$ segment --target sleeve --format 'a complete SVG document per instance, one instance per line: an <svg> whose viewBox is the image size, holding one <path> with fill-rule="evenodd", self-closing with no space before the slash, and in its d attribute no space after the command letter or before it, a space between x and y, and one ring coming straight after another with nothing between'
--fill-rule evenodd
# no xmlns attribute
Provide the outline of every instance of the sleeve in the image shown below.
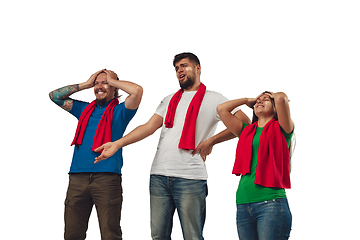
<svg viewBox="0 0 360 240"><path fill-rule="evenodd" d="M280 127L281 131L285 138L287 143L288 143L289 146L291 141L291 140L294 133L295 125L293 131L290 133L286 133L280 125Z"/></svg>
<svg viewBox="0 0 360 240"><path fill-rule="evenodd" d="M73 104L72 109L68 112L74 116L78 119L80 118L81 114L85 108L86 108L89 103L81 101L75 100L73 100Z"/></svg>
<svg viewBox="0 0 360 240"><path fill-rule="evenodd" d="M240 136L241 134L245 128L246 127L250 124L243 123L242 132L241 130Z"/></svg>
<svg viewBox="0 0 360 240"><path fill-rule="evenodd" d="M229 100L221 94L219 92L218 97L218 99L217 106ZM216 118L218 121L222 121L221 120L219 115L216 110ZM233 113L234 114L236 111Z"/></svg>
<svg viewBox="0 0 360 240"><path fill-rule="evenodd" d="M114 117L117 117L118 119L119 120L127 125L137 112L138 108L134 109L127 109L125 106L124 102L119 103L114 109L114 114L113 112Z"/></svg>
<svg viewBox="0 0 360 240"><path fill-rule="evenodd" d="M166 97L161 101L156 110L155 113L156 114L164 118L166 117L166 113L168 105L169 104L171 95L170 95Z"/></svg>
<svg viewBox="0 0 360 240"><path fill-rule="evenodd" d="M217 105L219 105L225 102L229 101L227 98L220 94L221 96L220 103ZM231 115L232 113L233 115L238 111L241 109L237 107L231 111ZM218 117L220 118L219 115Z"/></svg>

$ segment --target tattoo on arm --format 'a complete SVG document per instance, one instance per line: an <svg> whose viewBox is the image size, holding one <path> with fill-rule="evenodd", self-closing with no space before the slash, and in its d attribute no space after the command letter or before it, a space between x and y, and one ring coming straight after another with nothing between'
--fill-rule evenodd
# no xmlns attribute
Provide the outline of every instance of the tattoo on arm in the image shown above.
<svg viewBox="0 0 360 240"><path fill-rule="evenodd" d="M69 96L74 93L80 90L79 88L79 84L74 84L76 85L71 85L60 88L51 92L50 93L49 95L51 100L59 106L67 111L69 111L72 109L72 105L73 101Z"/></svg>

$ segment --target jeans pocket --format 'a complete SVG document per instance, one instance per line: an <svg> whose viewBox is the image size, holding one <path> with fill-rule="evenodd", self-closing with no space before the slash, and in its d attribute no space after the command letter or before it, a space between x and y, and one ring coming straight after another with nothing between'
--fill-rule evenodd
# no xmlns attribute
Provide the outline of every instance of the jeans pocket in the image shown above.
<svg viewBox="0 0 360 240"><path fill-rule="evenodd" d="M118 198L112 199L108 199L108 202L110 206L115 206L121 204L122 200L122 197Z"/></svg>

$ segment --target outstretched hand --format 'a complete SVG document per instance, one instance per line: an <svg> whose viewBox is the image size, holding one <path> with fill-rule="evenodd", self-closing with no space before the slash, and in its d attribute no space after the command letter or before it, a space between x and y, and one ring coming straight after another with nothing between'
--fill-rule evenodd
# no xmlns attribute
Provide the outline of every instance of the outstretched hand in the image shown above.
<svg viewBox="0 0 360 240"><path fill-rule="evenodd" d="M100 153L102 154L95 158L95 162L93 163L97 163L110 157L114 155L118 149L115 146L113 142L108 142L99 147L94 150L96 152L102 152Z"/></svg>

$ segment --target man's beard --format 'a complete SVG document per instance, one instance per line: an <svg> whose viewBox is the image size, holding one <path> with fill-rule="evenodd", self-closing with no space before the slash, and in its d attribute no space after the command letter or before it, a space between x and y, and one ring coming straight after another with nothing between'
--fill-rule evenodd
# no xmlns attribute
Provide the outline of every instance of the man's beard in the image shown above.
<svg viewBox="0 0 360 240"><path fill-rule="evenodd" d="M183 81L184 82L179 82L181 89L186 90L190 88L194 85L195 81L195 76L186 76L186 78L187 78L185 82Z"/></svg>
<svg viewBox="0 0 360 240"><path fill-rule="evenodd" d="M97 105L103 105L107 102L106 99L107 98L99 99L96 98L95 101Z"/></svg>
<svg viewBox="0 0 360 240"><path fill-rule="evenodd" d="M100 99L96 98L95 101L97 105L104 105L107 101L106 102L106 97L104 97ZM100 91L104 93L105 94L107 93L105 89L98 89L96 92L96 93Z"/></svg>

